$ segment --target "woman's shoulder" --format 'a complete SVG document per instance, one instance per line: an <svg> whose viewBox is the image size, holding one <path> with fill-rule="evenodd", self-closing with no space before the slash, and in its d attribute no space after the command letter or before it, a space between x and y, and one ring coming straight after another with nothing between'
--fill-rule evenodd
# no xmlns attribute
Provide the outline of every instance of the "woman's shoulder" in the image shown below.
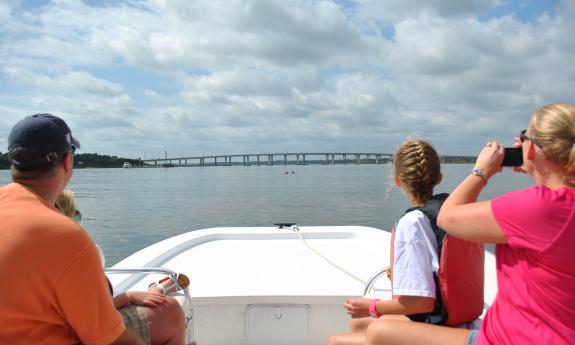
<svg viewBox="0 0 575 345"><path fill-rule="evenodd" d="M523 203L528 202L535 204L540 204L547 205L557 203L575 203L575 189L571 188L561 188L555 189L542 185L535 185L530 187L507 193L495 199L500 199L512 202L515 200L521 200Z"/></svg>

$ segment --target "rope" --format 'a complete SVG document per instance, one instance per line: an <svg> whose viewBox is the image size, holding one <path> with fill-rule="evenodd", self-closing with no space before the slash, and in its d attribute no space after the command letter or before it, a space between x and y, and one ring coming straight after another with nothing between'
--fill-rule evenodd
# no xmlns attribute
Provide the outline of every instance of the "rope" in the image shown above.
<svg viewBox="0 0 575 345"><path fill-rule="evenodd" d="M335 263L314 248L310 246L301 234L297 225L292 225L289 229L296 233L307 248L320 257L329 264L335 268L339 270L353 279L361 283L362 283L364 287L367 283L366 281L360 278L344 268Z"/></svg>

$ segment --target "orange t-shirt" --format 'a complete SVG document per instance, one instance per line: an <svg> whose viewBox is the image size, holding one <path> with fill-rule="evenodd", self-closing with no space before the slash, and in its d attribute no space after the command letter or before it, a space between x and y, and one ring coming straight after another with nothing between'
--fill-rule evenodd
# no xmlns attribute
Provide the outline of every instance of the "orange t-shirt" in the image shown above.
<svg viewBox="0 0 575 345"><path fill-rule="evenodd" d="M37 195L20 184L12 183L0 189L0 344L75 344L79 343L99 345L111 343L126 330L121 317L114 307L104 275L97 249L88 234L77 224L63 215Z"/></svg>

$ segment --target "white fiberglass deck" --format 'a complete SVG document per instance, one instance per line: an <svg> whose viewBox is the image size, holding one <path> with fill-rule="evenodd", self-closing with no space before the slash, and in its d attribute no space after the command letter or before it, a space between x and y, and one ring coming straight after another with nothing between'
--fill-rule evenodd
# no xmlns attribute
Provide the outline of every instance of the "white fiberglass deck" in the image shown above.
<svg viewBox="0 0 575 345"><path fill-rule="evenodd" d="M192 282L190 290L192 297L215 298L242 296L264 297L269 296L339 296L358 296L362 294L364 285L328 263L305 245L297 234L290 230L274 228L219 228L194 231L158 243L141 251L117 264L116 267L164 267L189 275ZM389 233L376 229L364 227L303 227L299 230L308 245L339 266L365 281L377 270L389 264ZM152 278L146 277L142 282L130 281L125 284L118 284L127 276L114 274L112 282L121 290L128 288L145 288ZM376 287L389 290L389 283L382 279Z"/></svg>
<svg viewBox="0 0 575 345"><path fill-rule="evenodd" d="M168 239L141 250L117 264L115 268L161 267L189 275L191 282L190 293L193 305L193 314L186 299L179 298L188 316L194 315L188 326L187 341L197 340L199 345L279 345L324 344L330 334L348 331L349 319L342 305L347 298L362 295L366 281L377 271L389 264L390 233L374 228L351 226L341 227L300 227L299 232L305 242L291 229L265 228L215 228L194 231ZM158 280L160 275L141 275L110 274L110 278L116 293L127 290L145 290L150 282ZM485 301L490 304L496 293L494 256L486 252ZM385 277L378 280L373 295L383 299L391 297L389 280ZM341 270L347 271L364 282L352 277ZM333 263L328 263L323 256Z"/></svg>

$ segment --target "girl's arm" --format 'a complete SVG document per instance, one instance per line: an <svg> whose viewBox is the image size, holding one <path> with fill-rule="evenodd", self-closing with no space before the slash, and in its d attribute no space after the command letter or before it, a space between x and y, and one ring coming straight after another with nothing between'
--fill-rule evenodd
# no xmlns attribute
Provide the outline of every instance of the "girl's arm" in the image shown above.
<svg viewBox="0 0 575 345"><path fill-rule="evenodd" d="M444 203L440 210L437 221L439 226L448 233L462 239L476 242L489 243L506 243L506 239L493 214L490 201L481 202L477 202L480 193L487 183L488 179L500 171L504 153L503 145L494 142L487 145L481 152L477 159L475 169L479 170L485 175L485 179L478 175L471 174L465 178L461 184L453 191Z"/></svg>
<svg viewBox="0 0 575 345"><path fill-rule="evenodd" d="M133 291L127 291L113 297L114 306L118 309L127 305L130 304L140 305L150 307L154 307L165 303L167 300L165 295L153 292Z"/></svg>
<svg viewBox="0 0 575 345"><path fill-rule="evenodd" d="M383 315L387 314L400 315L406 315L422 313L428 313L433 311L435 307L435 298L412 296L399 296L390 300L380 300L376 302L376 307L378 314ZM372 300L365 298L359 298L357 299L348 299L344 305L347 310L347 313L353 318L369 317L369 307Z"/></svg>

